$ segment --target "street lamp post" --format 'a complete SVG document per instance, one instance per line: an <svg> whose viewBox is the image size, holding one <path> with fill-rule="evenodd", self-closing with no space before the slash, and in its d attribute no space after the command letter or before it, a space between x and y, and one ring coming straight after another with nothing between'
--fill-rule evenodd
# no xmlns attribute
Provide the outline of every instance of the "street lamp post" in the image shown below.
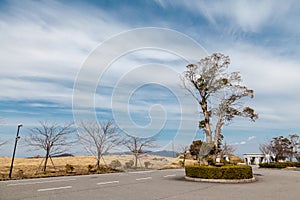
<svg viewBox="0 0 300 200"><path fill-rule="evenodd" d="M22 126L22 124L18 124L17 135L16 135L14 148L12 160L10 168L9 177L10 178L11 178L13 166L15 155L17 144L18 139L20 138L19 135L19 131Z"/></svg>

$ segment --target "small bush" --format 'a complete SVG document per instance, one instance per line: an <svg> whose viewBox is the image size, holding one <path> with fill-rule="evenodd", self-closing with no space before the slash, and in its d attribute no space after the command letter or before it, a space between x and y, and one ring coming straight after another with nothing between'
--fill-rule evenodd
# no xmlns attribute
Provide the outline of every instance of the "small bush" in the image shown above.
<svg viewBox="0 0 300 200"><path fill-rule="evenodd" d="M72 173L74 169L74 166L70 164L66 164L65 169L66 173Z"/></svg>
<svg viewBox="0 0 300 200"><path fill-rule="evenodd" d="M153 165L148 161L144 162L145 169L146 167L148 169L150 165Z"/></svg>
<svg viewBox="0 0 300 200"><path fill-rule="evenodd" d="M211 157L207 157L206 160L209 166L210 165L214 165L215 163L214 159Z"/></svg>
<svg viewBox="0 0 300 200"><path fill-rule="evenodd" d="M180 165L178 166L184 167L184 162L181 160L179 160L178 164Z"/></svg>
<svg viewBox="0 0 300 200"><path fill-rule="evenodd" d="M131 160L125 163L125 165L126 168L132 168L133 164L134 166L134 162L135 161Z"/></svg>
<svg viewBox="0 0 300 200"><path fill-rule="evenodd" d="M262 168L278 168L280 169L288 167L300 167L300 162L273 162L269 163L262 163L258 165Z"/></svg>
<svg viewBox="0 0 300 200"><path fill-rule="evenodd" d="M95 170L93 165L89 165L87 166L88 172L95 172L97 170Z"/></svg>
<svg viewBox="0 0 300 200"><path fill-rule="evenodd" d="M111 162L109 166L113 169L115 169L122 166L121 162L118 160L115 160L111 161Z"/></svg>
<svg viewBox="0 0 300 200"><path fill-rule="evenodd" d="M24 171L21 169L20 168L17 172L17 176L19 179L23 179L24 177Z"/></svg>
<svg viewBox="0 0 300 200"><path fill-rule="evenodd" d="M253 178L252 170L251 166L224 166L220 167L208 166L203 166L196 165L192 166L186 166L185 168L186 176L190 177L208 179L248 179Z"/></svg>

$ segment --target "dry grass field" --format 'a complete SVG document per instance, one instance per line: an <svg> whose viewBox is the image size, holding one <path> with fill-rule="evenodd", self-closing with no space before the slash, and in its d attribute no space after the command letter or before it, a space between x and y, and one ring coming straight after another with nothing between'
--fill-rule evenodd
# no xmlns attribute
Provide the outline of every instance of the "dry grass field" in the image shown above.
<svg viewBox="0 0 300 200"><path fill-rule="evenodd" d="M125 163L133 159L133 155L108 155L103 157L105 158L101 161L102 165L103 163L101 172L92 172L88 170L88 166L90 165L94 166L96 163L96 159L91 156L84 156L66 157L52 158L53 164L50 159L48 162L47 169L47 173L42 173L42 166L43 158L15 158L12 179L32 178L36 177L59 176L74 175L96 173L104 173L118 171L124 171L133 170L125 167ZM148 170L149 169L178 168L179 167L179 160L176 158L165 157L150 155L145 154L140 157L138 164L138 169L142 170L145 169L145 162L149 162ZM4 180L8 179L8 176L11 162L11 158L7 157L0 157L0 180ZM123 166L116 169L118 170L110 170L108 167L112 160L119 160ZM66 166L67 164L72 165L75 169L71 172L66 173Z"/></svg>

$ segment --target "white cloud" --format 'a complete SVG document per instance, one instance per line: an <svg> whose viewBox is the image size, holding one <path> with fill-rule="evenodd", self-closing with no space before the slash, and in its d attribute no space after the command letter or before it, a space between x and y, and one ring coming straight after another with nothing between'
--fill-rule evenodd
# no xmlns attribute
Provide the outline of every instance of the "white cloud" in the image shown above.
<svg viewBox="0 0 300 200"><path fill-rule="evenodd" d="M72 88L70 88L82 63L90 51L104 39L124 29L125 26L115 21L103 10L85 6L78 7L60 3L57 1L46 2L26 1L23 2L13 1L8 3L7 9L5 13L0 14L0 28L1 32L0 43L0 62L1 78L0 85L2 89L0 99L12 99L16 100L29 99L50 100L59 103L71 103ZM64 82L70 82L69 86L59 85ZM37 77L40 81L34 81Z"/></svg>
<svg viewBox="0 0 300 200"><path fill-rule="evenodd" d="M256 136L250 136L249 138L248 136L248 141L250 141L256 138Z"/></svg>
<svg viewBox="0 0 300 200"><path fill-rule="evenodd" d="M284 16L288 14L293 7L293 1L285 2L281 2L269 0L263 1L256 0L250 1L244 0L234 1L236 0L224 1L199 1L192 3L188 1L182 1L157 1L158 4L165 8L167 7L167 5L175 6L187 9L189 12L194 13L198 12L199 15L206 17L209 22L217 27L222 27L227 26L227 31L234 33L240 29L245 32L259 32L261 28L267 25L274 23L274 20L280 20Z"/></svg>

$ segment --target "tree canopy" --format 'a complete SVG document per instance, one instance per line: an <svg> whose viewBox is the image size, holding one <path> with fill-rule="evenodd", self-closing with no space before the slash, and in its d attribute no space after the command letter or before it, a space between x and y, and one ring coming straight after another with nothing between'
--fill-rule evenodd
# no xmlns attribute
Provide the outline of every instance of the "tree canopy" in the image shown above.
<svg viewBox="0 0 300 200"><path fill-rule="evenodd" d="M189 64L186 71L184 71L182 79L184 87L195 99L199 104L201 108L201 119L199 122L199 128L205 131L206 137L206 143L214 143L215 147L218 147L223 137L222 130L223 125L227 125L236 117L241 117L250 118L251 121L255 121L258 117L253 108L244 105L245 102L242 101L245 97L254 98L254 91L241 84L242 80L239 72L228 72L228 67L230 63L230 58L220 53L213 53L212 55L202 59L196 64ZM212 118L215 117L216 124L212 125Z"/></svg>

